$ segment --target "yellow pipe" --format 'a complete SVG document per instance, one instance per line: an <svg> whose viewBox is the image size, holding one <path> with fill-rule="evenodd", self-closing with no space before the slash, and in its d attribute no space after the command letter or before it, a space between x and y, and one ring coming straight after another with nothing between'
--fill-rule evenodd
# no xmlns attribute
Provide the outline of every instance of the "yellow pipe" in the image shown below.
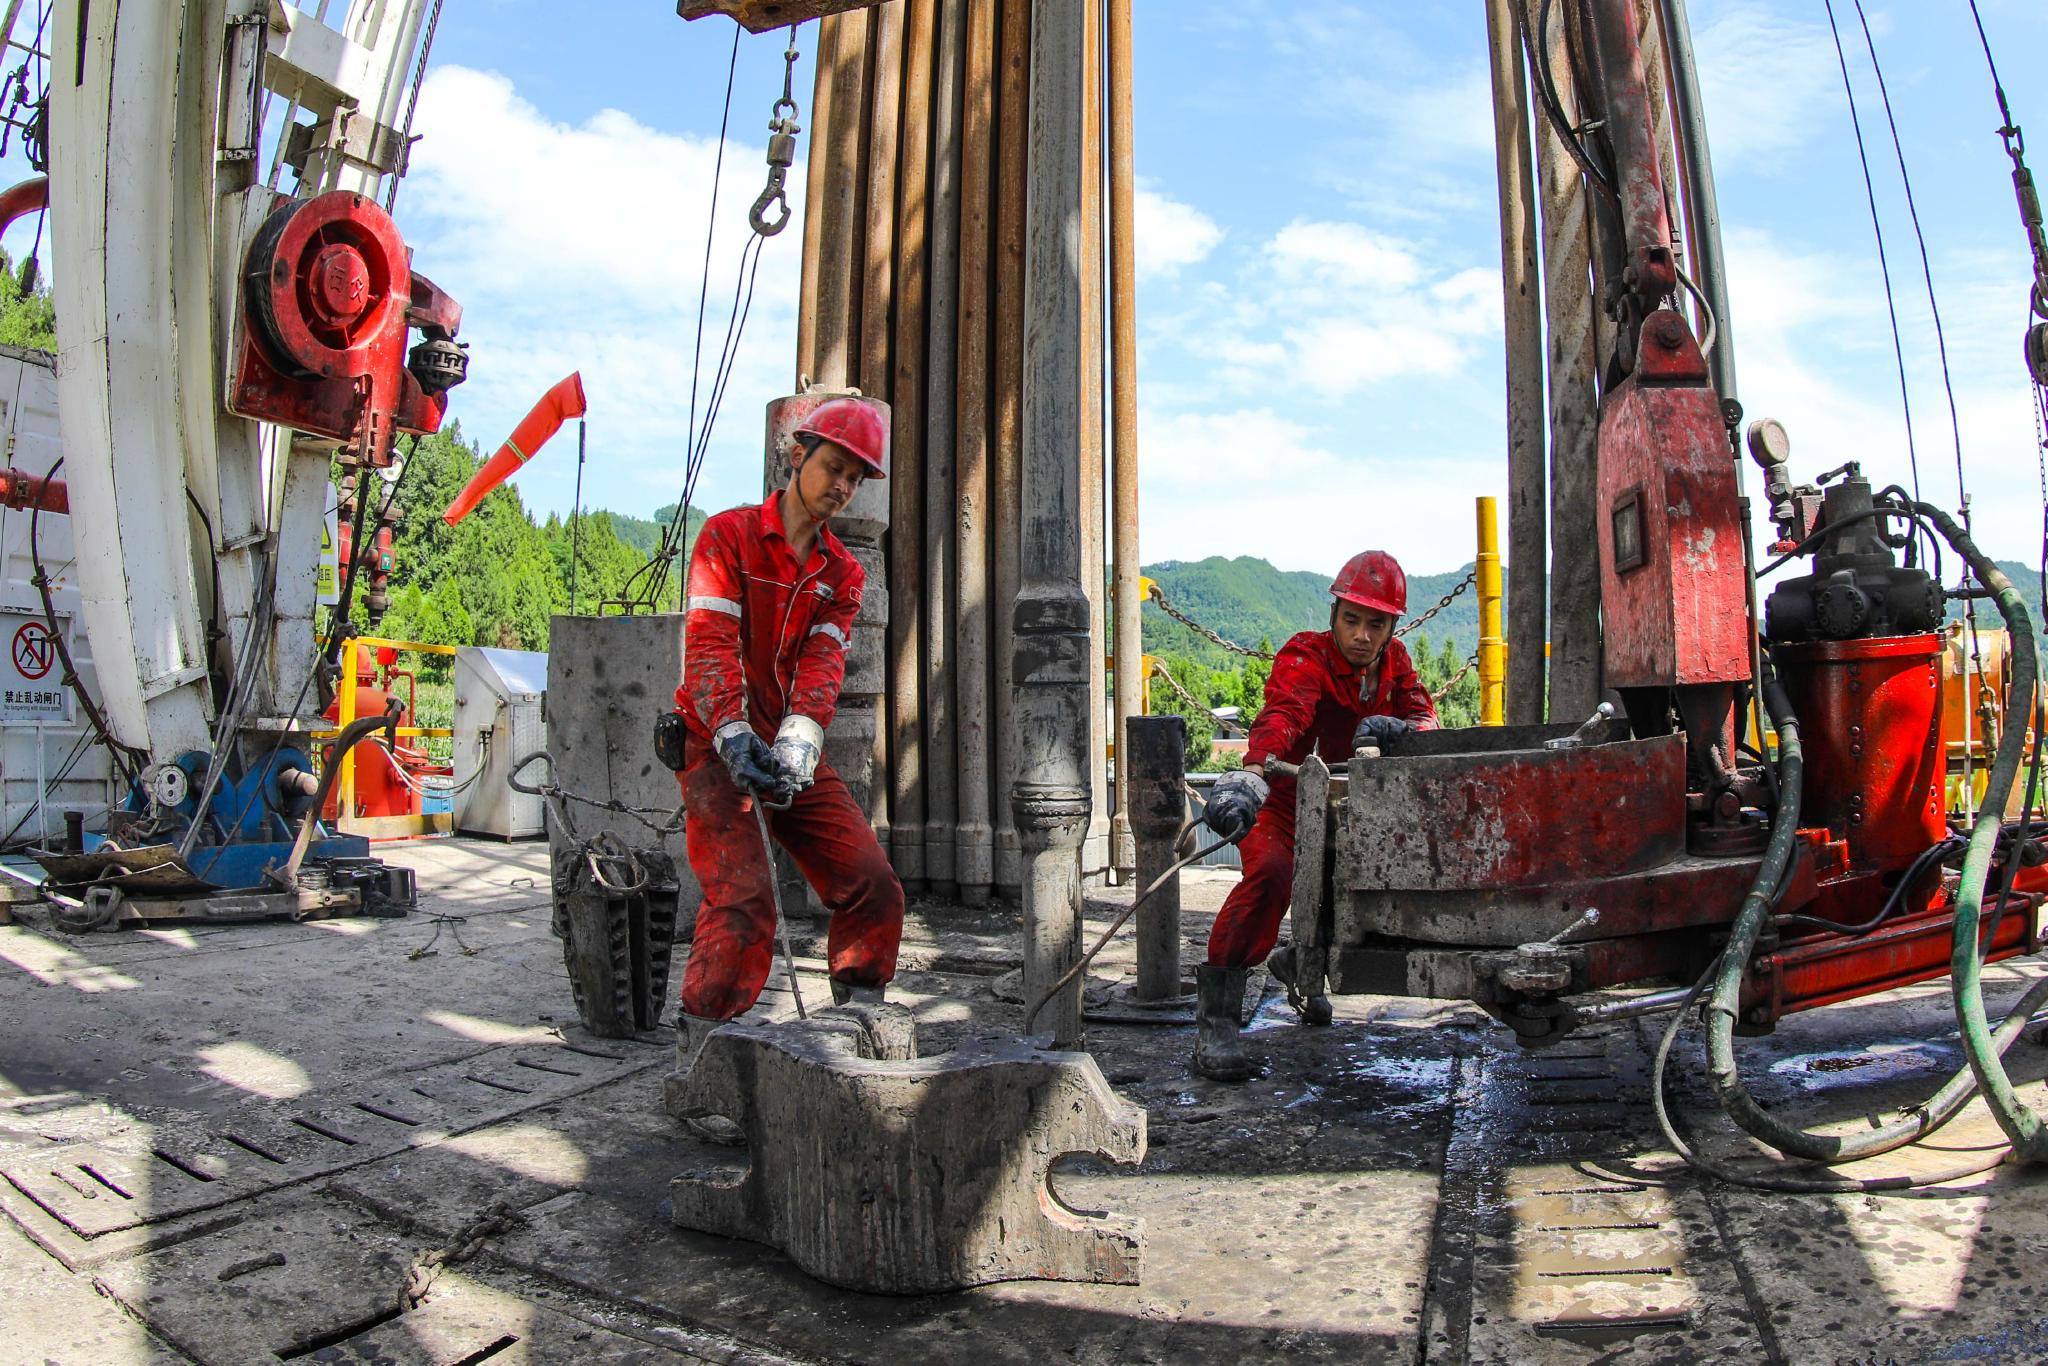
<svg viewBox="0 0 2048 1366"><path fill-rule="evenodd" d="M402 726L395 728L394 734L398 738L451 738L454 732L450 727L439 727ZM309 738L317 740L331 740L338 737L340 731L330 730L314 731Z"/></svg>
<svg viewBox="0 0 2048 1366"><path fill-rule="evenodd" d="M1480 725L1489 726L1504 725L1505 646L1502 628L1502 608L1503 585L1498 542L1497 499L1488 495L1476 499L1478 547L1476 561L1476 584L1479 608L1479 637L1477 653L1480 694Z"/></svg>
<svg viewBox="0 0 2048 1366"><path fill-rule="evenodd" d="M377 648L387 647L403 651L412 651L452 655L458 654L458 647L446 645L362 636L358 636L354 639L356 644Z"/></svg>
<svg viewBox="0 0 2048 1366"><path fill-rule="evenodd" d="M346 666L337 690L337 733L345 732L356 717L356 657L352 646L344 649L343 656ZM341 766L338 784L337 818L348 819L354 815L354 779L353 746L338 758Z"/></svg>
<svg viewBox="0 0 2048 1366"><path fill-rule="evenodd" d="M447 645L358 635L350 643L351 647L389 648L403 652L420 652L454 656L459 647ZM355 795L353 749L340 757L337 815L339 819L352 819L355 815L354 799ZM337 707L337 729L332 732L321 732L315 738L326 738L340 734L355 718L355 669L351 667L344 671L345 686L338 688ZM399 736L452 736L452 730L443 728L402 727L395 732ZM343 656L352 667L357 657L346 649Z"/></svg>

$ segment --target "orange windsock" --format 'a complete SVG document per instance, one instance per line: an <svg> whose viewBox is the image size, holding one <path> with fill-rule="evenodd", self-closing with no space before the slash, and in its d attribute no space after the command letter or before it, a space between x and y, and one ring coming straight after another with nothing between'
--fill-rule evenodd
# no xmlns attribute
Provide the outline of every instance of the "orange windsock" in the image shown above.
<svg viewBox="0 0 2048 1366"><path fill-rule="evenodd" d="M547 391L517 426L511 435L464 487L441 516L450 527L460 522L483 498L523 466L570 418L581 417L587 409L579 371L570 374Z"/></svg>

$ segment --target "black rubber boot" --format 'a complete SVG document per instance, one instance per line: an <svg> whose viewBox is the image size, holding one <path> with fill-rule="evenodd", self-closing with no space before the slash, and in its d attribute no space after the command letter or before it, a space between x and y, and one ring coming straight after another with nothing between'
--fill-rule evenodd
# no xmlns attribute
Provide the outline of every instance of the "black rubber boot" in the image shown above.
<svg viewBox="0 0 2048 1366"><path fill-rule="evenodd" d="M679 1071L685 1074L692 1070L712 1033L728 1022L683 1014L679 1018L677 1042ZM744 1143L745 1134L734 1121L723 1116L708 1115L683 1120L684 1127L695 1137L702 1141L722 1146L738 1146Z"/></svg>
<svg viewBox="0 0 2048 1366"><path fill-rule="evenodd" d="M861 1004L881 1004L885 1002L886 985L868 986L844 982L835 977L829 982L834 1005Z"/></svg>
<svg viewBox="0 0 2048 1366"><path fill-rule="evenodd" d="M1194 1070L1209 1079L1229 1083L1241 1083L1249 1079L1252 1069L1239 1041L1240 1011L1247 972L1243 967L1230 968L1204 964L1196 968L1197 996L1197 1038L1193 1056Z"/></svg>

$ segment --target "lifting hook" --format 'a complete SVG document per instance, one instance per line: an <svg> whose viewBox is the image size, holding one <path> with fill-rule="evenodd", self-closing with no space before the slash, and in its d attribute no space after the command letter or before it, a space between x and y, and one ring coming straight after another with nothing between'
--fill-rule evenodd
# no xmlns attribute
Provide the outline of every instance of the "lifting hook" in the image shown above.
<svg viewBox="0 0 2048 1366"><path fill-rule="evenodd" d="M749 222L754 231L762 237L773 237L785 227L791 215L785 192L786 175L794 159L795 135L801 129L792 117L778 114L783 104L777 103L778 116L770 124L771 133L766 158L769 168L766 186L749 211ZM776 210L776 217L769 218L770 209Z"/></svg>
<svg viewBox="0 0 2048 1366"><path fill-rule="evenodd" d="M794 162L795 136L801 130L795 118L798 110L792 91L794 68L799 54L795 44L797 25L791 24L785 54L785 76L783 92L772 107L766 158L769 170L766 186L749 211L749 222L753 230L763 238L775 236L786 226L791 215L785 191L786 174ZM771 209L776 211L775 218L768 217Z"/></svg>

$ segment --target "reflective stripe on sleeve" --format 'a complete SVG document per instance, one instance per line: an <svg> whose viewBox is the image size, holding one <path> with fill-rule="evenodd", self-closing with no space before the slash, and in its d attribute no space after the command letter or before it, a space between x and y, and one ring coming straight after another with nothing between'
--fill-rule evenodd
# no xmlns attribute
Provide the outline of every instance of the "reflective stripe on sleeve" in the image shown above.
<svg viewBox="0 0 2048 1366"><path fill-rule="evenodd" d="M742 614L740 604L732 600L720 597L693 595L687 599L687 611L703 610L723 613L738 619Z"/></svg>
<svg viewBox="0 0 2048 1366"><path fill-rule="evenodd" d="M827 623L821 623L813 626L808 634L812 636L823 634L830 636L844 649L850 648L850 641L846 634L835 624Z"/></svg>

